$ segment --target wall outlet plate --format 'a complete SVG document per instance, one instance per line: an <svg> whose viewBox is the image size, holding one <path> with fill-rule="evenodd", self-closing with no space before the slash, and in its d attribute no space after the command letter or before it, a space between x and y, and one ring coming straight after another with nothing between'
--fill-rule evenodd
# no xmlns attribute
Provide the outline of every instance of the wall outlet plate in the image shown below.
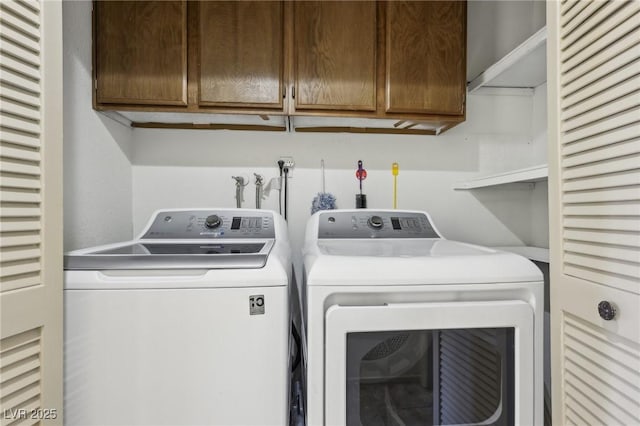
<svg viewBox="0 0 640 426"><path fill-rule="evenodd" d="M282 156L278 159L284 161L284 166L282 167L285 167L289 169L288 173L288 177L291 178L293 169L295 167L295 163L293 157L287 156Z"/></svg>

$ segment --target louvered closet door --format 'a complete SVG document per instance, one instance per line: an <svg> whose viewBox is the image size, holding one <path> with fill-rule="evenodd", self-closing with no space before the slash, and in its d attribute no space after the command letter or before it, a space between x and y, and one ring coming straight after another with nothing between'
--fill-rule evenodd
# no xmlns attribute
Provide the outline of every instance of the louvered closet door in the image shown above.
<svg viewBox="0 0 640 426"><path fill-rule="evenodd" d="M62 187L62 17L60 1L2 0L0 4L0 279L0 420L2 425L48 423L62 424Z"/></svg>
<svg viewBox="0 0 640 426"><path fill-rule="evenodd" d="M566 1L548 3L548 71L549 89L551 294L552 342L553 419L557 425L640 425L640 1ZM608 302L616 311L612 319L597 309L600 302Z"/></svg>

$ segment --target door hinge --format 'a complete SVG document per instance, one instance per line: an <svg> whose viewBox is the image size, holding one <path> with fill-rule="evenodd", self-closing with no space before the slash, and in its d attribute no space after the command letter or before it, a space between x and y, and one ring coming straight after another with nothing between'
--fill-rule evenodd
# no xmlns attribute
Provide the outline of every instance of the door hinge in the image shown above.
<svg viewBox="0 0 640 426"><path fill-rule="evenodd" d="M283 95L282 96L284 100L286 97L286 86L283 87L283 93L282 91Z"/></svg>
<svg viewBox="0 0 640 426"><path fill-rule="evenodd" d="M293 86L292 89L292 96L291 94L292 99L295 99L295 86Z"/></svg>

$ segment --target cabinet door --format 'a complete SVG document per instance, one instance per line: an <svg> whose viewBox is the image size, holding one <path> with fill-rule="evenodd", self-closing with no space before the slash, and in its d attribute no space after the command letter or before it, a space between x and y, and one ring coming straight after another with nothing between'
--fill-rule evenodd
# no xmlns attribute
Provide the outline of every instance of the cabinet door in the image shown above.
<svg viewBox="0 0 640 426"><path fill-rule="evenodd" d="M186 105L187 69L186 1L96 1L95 6L95 57L96 103L174 105Z"/></svg>
<svg viewBox="0 0 640 426"><path fill-rule="evenodd" d="M206 1L200 3L199 32L200 75L199 105L259 108L283 108L283 69L284 65L283 3L278 1Z"/></svg>
<svg viewBox="0 0 640 426"><path fill-rule="evenodd" d="M368 1L343 1L339 2L313 1L303 1L294 3L294 55L295 105L296 109L328 110L351 110L374 111L376 107L376 3Z"/></svg>
<svg viewBox="0 0 640 426"><path fill-rule="evenodd" d="M391 1L387 3L386 36L386 111L392 113L454 114L459 115L464 113L466 56L466 2L454 1Z"/></svg>

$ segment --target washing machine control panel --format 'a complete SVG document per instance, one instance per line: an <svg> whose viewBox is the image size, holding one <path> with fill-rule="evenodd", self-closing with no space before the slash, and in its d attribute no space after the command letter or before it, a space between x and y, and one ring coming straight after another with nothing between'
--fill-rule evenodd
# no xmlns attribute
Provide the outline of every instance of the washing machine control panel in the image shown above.
<svg viewBox="0 0 640 426"><path fill-rule="evenodd" d="M430 221L427 215L423 213L394 211L378 211L364 209L360 211L327 211L319 214L318 238L440 238Z"/></svg>
<svg viewBox="0 0 640 426"><path fill-rule="evenodd" d="M143 236L143 239L233 239L255 238L262 239L270 239L275 238L274 221L272 214L259 211L253 212L245 210L239 211L227 210L213 211L195 210L193 211L164 211L157 214L152 223Z"/></svg>

